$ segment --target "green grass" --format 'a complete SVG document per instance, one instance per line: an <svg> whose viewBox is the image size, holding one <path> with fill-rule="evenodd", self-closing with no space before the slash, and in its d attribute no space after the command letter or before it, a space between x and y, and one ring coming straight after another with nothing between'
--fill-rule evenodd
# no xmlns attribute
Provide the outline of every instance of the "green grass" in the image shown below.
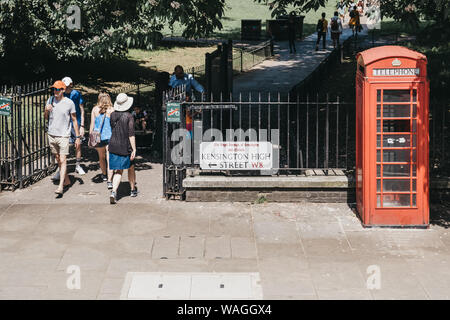
<svg viewBox="0 0 450 320"><path fill-rule="evenodd" d="M265 33L265 22L269 19L273 19L268 5L263 4L259 4L251 0L227 0L226 3L227 7L224 18L222 20L223 30L216 30L212 36L213 37L225 38L240 39L241 23L242 19L262 19L262 32ZM337 0L329 0L325 8L319 8L318 12L311 11L305 14L304 27L304 36L314 32L317 21L320 17L322 12L326 12L328 18L332 16L334 11ZM173 32L167 27L163 30L163 34L167 36L181 36L183 30L179 24L174 25Z"/></svg>

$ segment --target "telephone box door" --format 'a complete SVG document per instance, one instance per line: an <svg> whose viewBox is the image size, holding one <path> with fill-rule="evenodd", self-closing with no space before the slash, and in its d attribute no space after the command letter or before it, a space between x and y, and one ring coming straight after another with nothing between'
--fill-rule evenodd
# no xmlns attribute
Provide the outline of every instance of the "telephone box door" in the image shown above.
<svg viewBox="0 0 450 320"><path fill-rule="evenodd" d="M422 83L392 84L373 84L370 96L373 104L377 108L370 108L377 114L370 118L376 119L376 133L371 139L375 144L373 150L377 150L372 155L377 158L370 162L377 165L369 170L376 173L376 179L371 181L370 194L377 196L371 198L372 203L371 208L375 208L370 215L371 225L423 225L428 223L425 219L423 190L419 188L425 185L428 150L428 143L424 143L428 136L427 124L418 119L425 119L426 110L421 104L426 89Z"/></svg>

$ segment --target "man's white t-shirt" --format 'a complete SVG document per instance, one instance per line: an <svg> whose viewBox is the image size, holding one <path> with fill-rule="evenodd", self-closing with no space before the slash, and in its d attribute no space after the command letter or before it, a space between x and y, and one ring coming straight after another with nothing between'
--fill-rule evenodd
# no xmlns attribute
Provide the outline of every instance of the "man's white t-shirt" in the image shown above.
<svg viewBox="0 0 450 320"><path fill-rule="evenodd" d="M76 113L75 104L71 99L64 97L57 102L54 97L50 97L46 104L52 104L53 108L49 115L48 134L59 137L70 137L71 133L71 114Z"/></svg>

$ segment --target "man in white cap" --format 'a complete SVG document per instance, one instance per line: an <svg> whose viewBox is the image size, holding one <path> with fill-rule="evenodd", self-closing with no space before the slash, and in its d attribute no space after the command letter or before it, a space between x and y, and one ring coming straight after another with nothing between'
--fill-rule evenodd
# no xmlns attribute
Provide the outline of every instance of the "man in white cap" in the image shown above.
<svg viewBox="0 0 450 320"><path fill-rule="evenodd" d="M115 111L111 113L110 120L112 132L108 147L109 151L109 166L110 170L114 170L113 183L113 189L110 196L110 203L114 205L117 201L117 191L121 181L123 170L128 170L128 178L131 190L130 197L137 197L136 178L134 168L134 160L136 156L136 147L134 127L134 118L128 110L130 109L133 103L133 98L128 96L124 93L120 93L117 97L113 107Z"/></svg>
<svg viewBox="0 0 450 320"><path fill-rule="evenodd" d="M84 100L80 92L74 89L73 88L73 80L69 77L63 77L62 82L66 85L66 89L63 96L70 99L74 102L76 111L76 117L80 135L82 142L84 139L84 120L85 116L84 107ZM82 155L81 148L81 143L75 145L76 151L76 165L75 170L78 174L82 175L86 174L80 164ZM73 124L71 121L72 127L70 141L71 145L75 142L76 136ZM53 180L60 180L60 175L58 171L53 178Z"/></svg>

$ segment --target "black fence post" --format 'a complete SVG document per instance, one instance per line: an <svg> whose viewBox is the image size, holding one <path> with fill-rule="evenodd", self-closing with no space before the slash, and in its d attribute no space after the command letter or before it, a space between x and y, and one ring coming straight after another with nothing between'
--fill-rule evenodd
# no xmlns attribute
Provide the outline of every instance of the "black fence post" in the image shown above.
<svg viewBox="0 0 450 320"><path fill-rule="evenodd" d="M163 103L163 93L168 89L169 77L170 77L168 72L163 72L158 74L155 85L155 97L154 114L156 114L156 128L154 144L154 149L161 155L163 151L163 113L162 109Z"/></svg>

